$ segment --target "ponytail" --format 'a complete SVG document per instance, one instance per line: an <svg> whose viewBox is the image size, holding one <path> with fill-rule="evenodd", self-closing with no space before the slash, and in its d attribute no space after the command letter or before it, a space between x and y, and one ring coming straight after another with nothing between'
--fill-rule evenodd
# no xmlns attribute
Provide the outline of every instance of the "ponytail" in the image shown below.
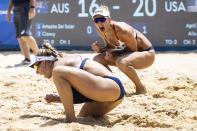
<svg viewBox="0 0 197 131"><path fill-rule="evenodd" d="M58 52L56 49L51 46L52 45L48 43L44 43L42 46L42 47L39 51L37 55L38 56L50 56L51 55L55 57L63 57L63 54Z"/></svg>

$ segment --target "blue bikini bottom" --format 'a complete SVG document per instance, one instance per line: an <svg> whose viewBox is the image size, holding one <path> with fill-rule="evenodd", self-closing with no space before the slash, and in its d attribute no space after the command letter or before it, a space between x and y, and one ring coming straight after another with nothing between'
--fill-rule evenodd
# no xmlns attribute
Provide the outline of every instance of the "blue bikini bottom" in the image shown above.
<svg viewBox="0 0 197 131"><path fill-rule="evenodd" d="M73 102L74 104L78 104L88 102L93 102L94 100L88 98L80 93L74 88L72 86L73 98ZM119 86L121 93L120 91L120 95L118 99L116 100L119 100L123 98L125 93L124 87L123 86L121 82L118 78L111 76L104 76L104 78L107 78L115 81Z"/></svg>
<svg viewBox="0 0 197 131"><path fill-rule="evenodd" d="M90 102L95 101L84 96L80 93L73 87L72 88L73 96L73 100L74 104L84 103L86 102ZM102 78L105 78L110 79L114 81L118 84L121 91L119 98L116 100L118 100L124 97L125 91L123 86L121 82L117 77L109 76L105 76ZM80 69L83 69L85 64L88 59L89 61L89 58L86 58L82 60L80 67Z"/></svg>

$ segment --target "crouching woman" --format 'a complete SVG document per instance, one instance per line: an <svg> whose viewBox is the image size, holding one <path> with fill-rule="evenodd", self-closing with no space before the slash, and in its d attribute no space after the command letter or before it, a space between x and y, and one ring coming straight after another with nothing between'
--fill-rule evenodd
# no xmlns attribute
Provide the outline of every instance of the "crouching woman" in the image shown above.
<svg viewBox="0 0 197 131"><path fill-rule="evenodd" d="M62 103L65 111L66 118L66 122L72 122L76 121L76 118L74 108L74 104L85 103L80 111L79 116L81 117L90 116L99 117L104 115L109 112L122 102L125 92L124 88L121 82L118 78L113 76L113 75L107 68L95 61L86 58L82 58L80 55L70 54L72 55L58 53L57 51L48 44L44 44L42 49L40 49L38 53L35 57L29 67L36 69L37 74L44 75L45 78L52 78L53 81L57 89L59 96L49 95L47 99L48 102L58 101Z"/></svg>

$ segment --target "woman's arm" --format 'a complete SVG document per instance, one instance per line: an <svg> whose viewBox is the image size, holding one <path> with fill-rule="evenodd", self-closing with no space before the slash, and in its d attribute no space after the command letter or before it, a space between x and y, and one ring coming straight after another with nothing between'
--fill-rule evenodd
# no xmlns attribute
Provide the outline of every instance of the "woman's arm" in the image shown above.
<svg viewBox="0 0 197 131"><path fill-rule="evenodd" d="M13 4L12 0L9 0L9 4L8 7L7 12L11 12L12 8L13 8Z"/></svg>
<svg viewBox="0 0 197 131"><path fill-rule="evenodd" d="M30 0L30 6L29 15L29 19L31 19L35 17L36 13L36 8L35 10L36 6L36 0Z"/></svg>
<svg viewBox="0 0 197 131"><path fill-rule="evenodd" d="M104 52L112 49L116 47L111 45L105 40L104 39L105 45L105 47L99 49L101 50L98 52L103 53Z"/></svg>
<svg viewBox="0 0 197 131"><path fill-rule="evenodd" d="M13 4L12 0L9 0L9 3L7 11L6 19L9 23L10 22L11 16L11 11L13 7Z"/></svg>
<svg viewBox="0 0 197 131"><path fill-rule="evenodd" d="M115 48L109 44L105 44L105 45L106 46L101 48L97 41L95 42L91 45L92 50L96 52L97 53L102 53L113 48Z"/></svg>
<svg viewBox="0 0 197 131"><path fill-rule="evenodd" d="M102 40L104 41L105 46L101 48L100 47L99 53L102 53L108 50L110 50L116 47L107 42L107 40L99 33L101 32L97 30L97 32Z"/></svg>

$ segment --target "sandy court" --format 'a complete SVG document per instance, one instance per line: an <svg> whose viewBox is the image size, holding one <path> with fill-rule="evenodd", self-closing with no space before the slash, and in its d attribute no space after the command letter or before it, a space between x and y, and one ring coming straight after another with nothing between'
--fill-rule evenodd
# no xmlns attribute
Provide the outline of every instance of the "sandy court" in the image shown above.
<svg viewBox="0 0 197 131"><path fill-rule="evenodd" d="M138 73L141 79L147 88L148 92L146 95L129 95L120 105L107 115L101 118L94 118L90 117L82 118L77 118L77 123L68 124L64 122L63 108L61 104L57 103L49 104L43 99L47 93L57 93L56 89L52 82L42 76L36 74L34 70L28 67L14 67L14 65L20 62L23 58L18 52L1 52L0 57L0 130L16 131L45 130L57 131L66 130L73 130L77 131L86 130L94 130L98 131L103 130L105 131L110 130L125 131L138 130L162 130L169 131L173 130L196 131L197 129L197 52L190 51L192 52L186 52L176 53L172 52L164 53L157 53L155 62L151 67L144 70L139 70ZM133 91L131 81L122 73L116 68L112 67L114 74L120 78L126 89L132 92ZM83 56L92 58L95 54L88 52L67 52L70 53L82 53ZM82 105L75 105L75 112L78 113Z"/></svg>

